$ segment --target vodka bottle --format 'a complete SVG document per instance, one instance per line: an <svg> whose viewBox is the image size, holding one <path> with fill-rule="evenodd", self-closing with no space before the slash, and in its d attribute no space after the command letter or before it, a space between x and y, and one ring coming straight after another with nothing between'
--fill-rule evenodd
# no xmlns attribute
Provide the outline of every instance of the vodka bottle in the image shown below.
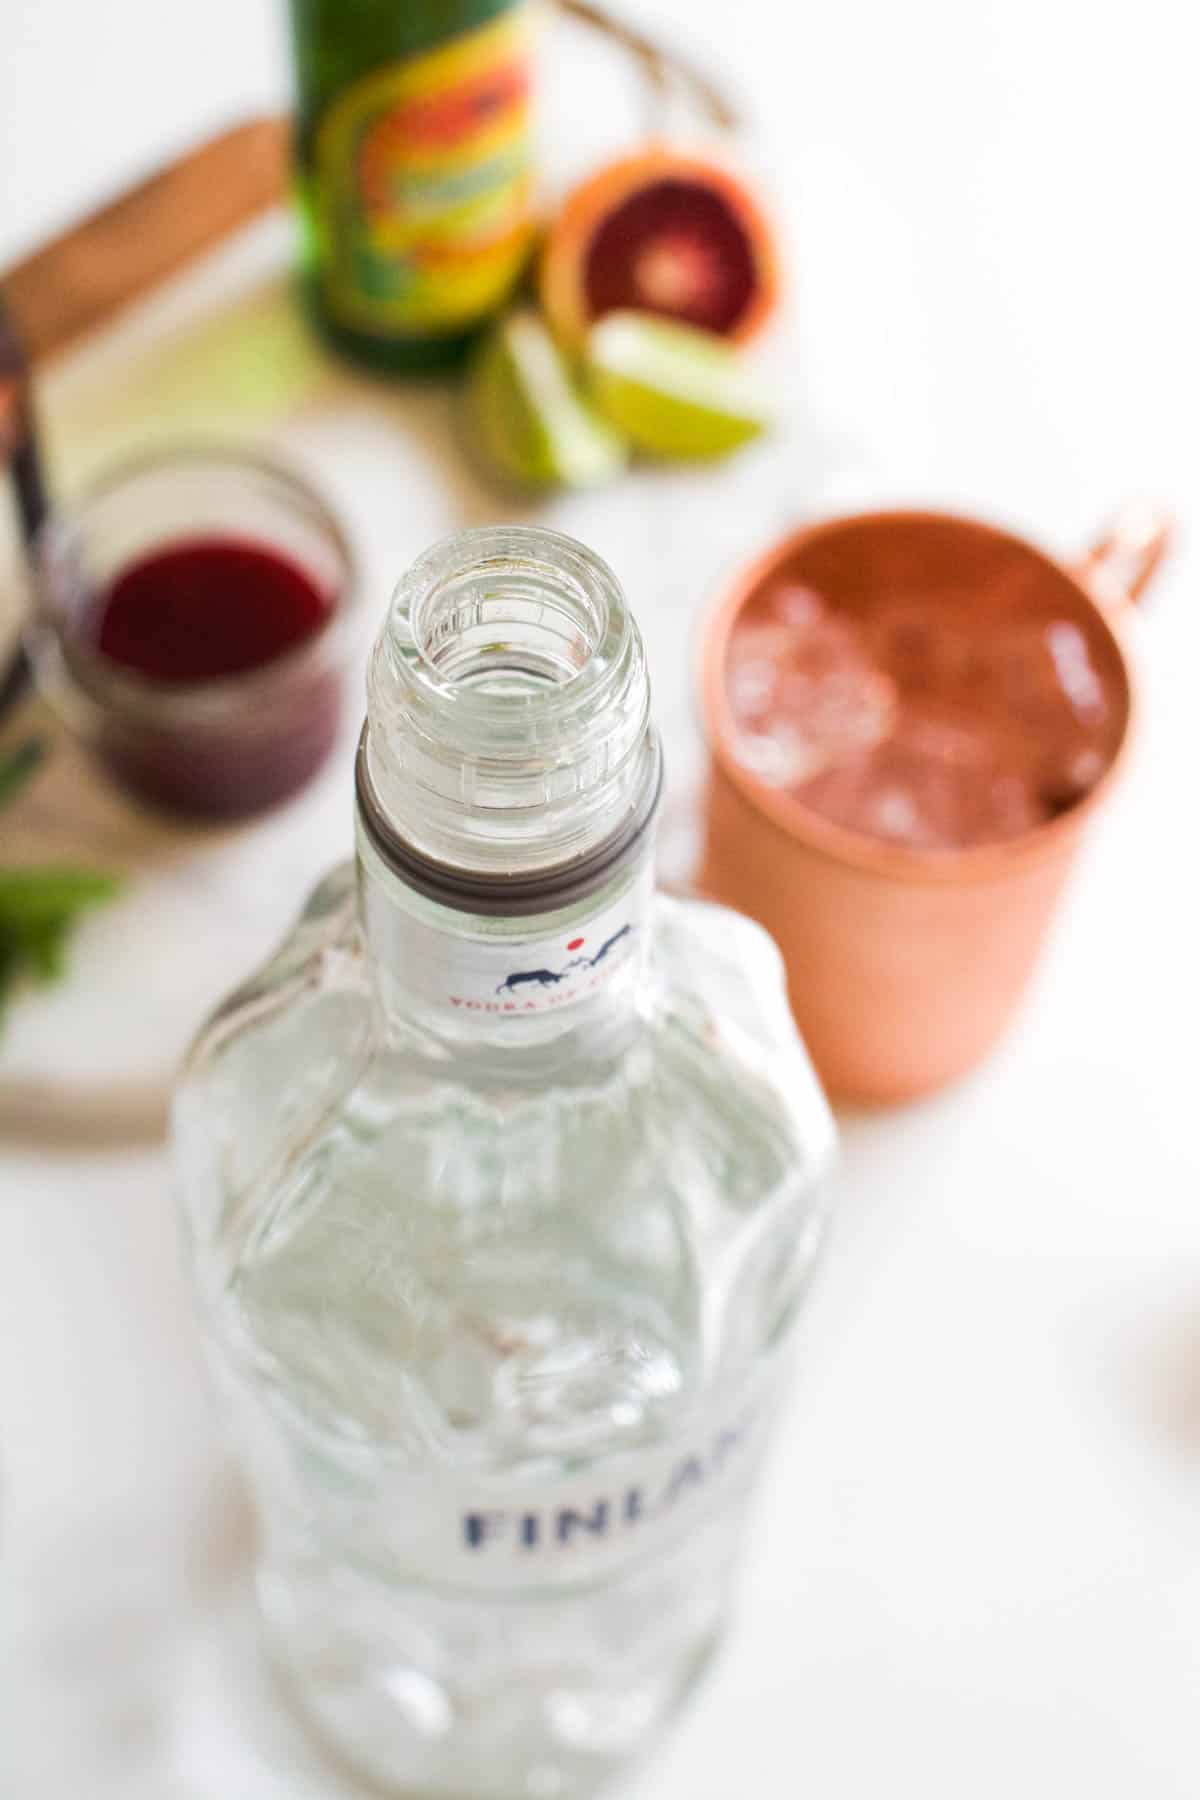
<svg viewBox="0 0 1200 1800"><path fill-rule="evenodd" d="M320 884L276 958L216 1013L194 1048L177 1101L177 1143L190 1248L211 1355L227 1397L262 1527L258 1590L269 1645L306 1711L347 1760L382 1785L425 1794L541 1800L582 1794L645 1745L694 1683L726 1621L742 1523L824 1226L832 1120L788 1014L778 954L761 929L725 909L654 895L651 842L662 771L641 641L614 575L580 544L545 530L505 528L466 532L426 553L402 581L373 655L357 778L357 860Z"/></svg>

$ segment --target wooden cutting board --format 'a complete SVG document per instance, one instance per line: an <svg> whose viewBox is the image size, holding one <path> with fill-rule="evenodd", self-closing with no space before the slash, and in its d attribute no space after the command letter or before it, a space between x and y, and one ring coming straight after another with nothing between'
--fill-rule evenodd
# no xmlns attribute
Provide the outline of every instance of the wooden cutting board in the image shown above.
<svg viewBox="0 0 1200 1800"><path fill-rule="evenodd" d="M32 361L43 360L110 318L244 224L285 198L288 185L290 120L279 117L248 120L203 143L0 275L0 287Z"/></svg>

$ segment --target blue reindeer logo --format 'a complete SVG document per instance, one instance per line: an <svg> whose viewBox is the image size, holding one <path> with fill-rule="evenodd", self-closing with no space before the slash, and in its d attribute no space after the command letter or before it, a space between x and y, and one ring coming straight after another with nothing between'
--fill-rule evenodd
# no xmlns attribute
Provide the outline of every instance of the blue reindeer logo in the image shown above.
<svg viewBox="0 0 1200 1800"><path fill-rule="evenodd" d="M606 958L616 945L626 938L634 929L630 924L626 924L604 942L593 957L579 956L573 958L558 971L547 968L520 971L510 974L496 989L497 994L513 994L523 987L534 985L543 989L556 986L577 968L595 969Z"/></svg>

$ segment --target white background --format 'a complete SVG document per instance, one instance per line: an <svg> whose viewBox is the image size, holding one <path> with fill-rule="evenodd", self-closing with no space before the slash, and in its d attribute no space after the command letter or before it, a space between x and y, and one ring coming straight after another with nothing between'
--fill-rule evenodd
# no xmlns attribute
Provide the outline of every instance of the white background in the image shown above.
<svg viewBox="0 0 1200 1800"><path fill-rule="evenodd" d="M846 0L825 8L695 2L637 8L719 68L754 114L754 153L791 231L799 366L789 432L711 487L647 475L553 516L597 540L629 583L645 625L676 766L690 762L683 643L719 575L787 519L850 492L970 504L1068 553L1128 494L1161 495L1181 516L1181 545L1144 622L1145 728L1130 777L1091 847L1020 1027L985 1071L953 1093L891 1117L847 1119L840 1235L812 1310L798 1394L755 1532L742 1621L732 1649L660 1759L631 1785L637 1800L875 1800L882 1792L950 1800L1086 1794L1097 1800L1190 1800L1200 1786L1200 1159L1196 1146L1196 792L1200 595L1195 550L1198 420L1195 30L1175 0L1118 8L1050 0ZM159 1152L46 1147L0 1138L0 1451L9 1496L0 1545L19 1750L14 1800L251 1800L332 1792L256 1699L236 1598L242 1543L197 1372ZM216 124L284 99L280 21L260 0L4 1L0 63L0 262ZM309 446L351 513L379 580L457 513L414 464L404 496L380 479L404 405L343 387L339 424ZM97 972L100 924L74 984L11 1031L0 1069L112 1054L113 1002ZM92 455L103 453L105 417L63 382L58 431L86 415ZM552 95L560 127L599 135L602 89L589 114ZM299 836L317 866L342 840L306 826ZM148 1019L178 978L133 988Z"/></svg>

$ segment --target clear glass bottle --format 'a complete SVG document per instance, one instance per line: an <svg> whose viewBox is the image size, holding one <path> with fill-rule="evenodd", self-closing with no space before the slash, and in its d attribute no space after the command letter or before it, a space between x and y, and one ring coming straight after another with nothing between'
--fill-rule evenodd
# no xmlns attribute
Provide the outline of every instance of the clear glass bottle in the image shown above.
<svg viewBox="0 0 1200 1800"><path fill-rule="evenodd" d="M424 555L401 583L373 656L357 784L358 857L320 885L275 960L216 1013L195 1047L177 1102L177 1141L191 1248L212 1356L230 1399L264 1532L258 1586L270 1645L309 1714L352 1765L386 1785L433 1795L556 1798L583 1793L647 1743L696 1678L725 1623L743 1513L787 1363L789 1334L823 1234L832 1120L788 1015L778 953L758 927L720 908L654 896L651 837L662 772L641 641L614 576L573 540L537 529L501 528L463 533Z"/></svg>

